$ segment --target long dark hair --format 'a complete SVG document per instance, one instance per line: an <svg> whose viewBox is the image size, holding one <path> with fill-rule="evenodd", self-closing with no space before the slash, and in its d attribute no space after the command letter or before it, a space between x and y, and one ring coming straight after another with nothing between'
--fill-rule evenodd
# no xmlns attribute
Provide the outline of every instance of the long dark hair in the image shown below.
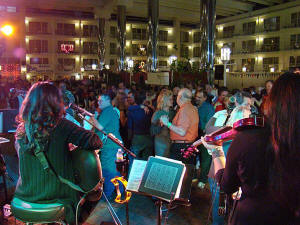
<svg viewBox="0 0 300 225"><path fill-rule="evenodd" d="M18 118L19 123L16 134L16 139L27 139L27 141L33 140L42 143L48 137L50 132L57 124L59 120L63 117L64 111L62 96L60 90L50 82L39 82L32 85L23 102Z"/></svg>
<svg viewBox="0 0 300 225"><path fill-rule="evenodd" d="M293 73L288 72L279 77L274 84L266 103L266 108L267 116L271 129L271 141L275 155L275 167L278 173L278 182L281 194L285 197L294 212L298 209L299 211L300 191L299 189L300 185L300 92L299 94L300 86L300 76Z"/></svg>

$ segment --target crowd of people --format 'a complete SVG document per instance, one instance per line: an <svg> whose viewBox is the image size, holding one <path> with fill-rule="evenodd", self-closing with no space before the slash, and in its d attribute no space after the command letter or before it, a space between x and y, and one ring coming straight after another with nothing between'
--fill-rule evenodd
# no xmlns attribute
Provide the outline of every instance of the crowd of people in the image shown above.
<svg viewBox="0 0 300 225"><path fill-rule="evenodd" d="M157 155L195 165L201 171L194 176L198 182L198 188L203 189L208 182L212 195L212 216L213 224L220 225L225 224L225 217L219 211L219 188L230 195L241 186L242 196L230 219L232 224L252 225L259 224L279 225L286 224L300 224L299 198L300 194L299 163L299 118L300 97L297 92L300 87L300 77L291 73L281 76L275 83L269 79L262 88L254 87L230 90L225 87L212 86L208 84L195 84L191 82L170 88L165 86L132 85L127 87L122 82L117 85L108 85L96 80L74 81L40 82L33 85L24 99L23 93L30 85L26 83L11 85L1 85L0 100L2 108L20 108L20 122L17 132L17 139L19 140L20 176L16 192L17 197L30 201L39 201L46 196L47 200L62 187L57 180L53 179L53 184L46 194L42 187L36 189L34 194L30 185L36 184L36 179L48 179L50 175L40 171L36 175L33 182L28 176L30 172L28 165L33 160L33 155L27 156L26 152L37 146L42 148L47 138L49 147L49 160L57 162L57 156L69 161L64 145L65 141L93 150L101 147L100 156L104 179L104 192L109 199L114 198L114 186L109 180L117 175L114 159L120 147L96 129L112 134L136 155L138 159L147 160L149 156ZM221 146L207 143L203 137L225 126L232 126L239 119L260 116L265 118L266 124L264 128L240 132L234 140L225 142ZM61 191L59 198L65 199L69 205L67 218L70 223L74 222L74 204L76 197L73 192L68 193L67 187ZM78 118L75 111L69 106L72 102L92 113L95 116L87 116L88 123ZM59 139L64 151L57 155L49 135L62 135ZM183 158L182 149L196 148L200 151L195 157ZM40 167L36 161L29 168ZM63 167L58 166L60 172L66 174ZM25 128L27 123L32 128L27 132ZM198 146L199 138L204 144ZM62 104L60 104L60 93L62 93ZM77 138L70 138L74 134ZM40 96L37 100L34 95Z"/></svg>

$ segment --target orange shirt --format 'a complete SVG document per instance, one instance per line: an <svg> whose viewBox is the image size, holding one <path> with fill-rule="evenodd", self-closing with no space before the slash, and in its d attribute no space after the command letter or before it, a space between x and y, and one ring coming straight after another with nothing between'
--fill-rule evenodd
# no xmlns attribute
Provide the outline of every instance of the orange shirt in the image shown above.
<svg viewBox="0 0 300 225"><path fill-rule="evenodd" d="M171 140L179 140L192 142L197 138L198 134L199 115L198 114L197 108L190 103L185 103L185 104L181 106L179 110L173 120L172 123L174 126L179 127L185 130L186 130L186 132L185 136L181 136L171 130L170 131L170 136Z"/></svg>

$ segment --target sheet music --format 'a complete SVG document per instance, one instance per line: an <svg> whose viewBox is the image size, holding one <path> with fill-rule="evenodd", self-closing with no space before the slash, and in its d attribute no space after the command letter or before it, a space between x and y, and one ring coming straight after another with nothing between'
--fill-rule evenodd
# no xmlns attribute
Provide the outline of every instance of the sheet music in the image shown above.
<svg viewBox="0 0 300 225"><path fill-rule="evenodd" d="M178 169L174 167L160 164L161 163L153 163L151 167L150 171L144 186L147 188L157 191L163 192L169 194L170 194L175 180Z"/></svg>
<svg viewBox="0 0 300 225"><path fill-rule="evenodd" d="M139 187L142 179L143 175L147 162L148 161L140 160L136 160L136 158L133 162L129 177L127 187L126 189L130 191L133 191L138 192Z"/></svg>

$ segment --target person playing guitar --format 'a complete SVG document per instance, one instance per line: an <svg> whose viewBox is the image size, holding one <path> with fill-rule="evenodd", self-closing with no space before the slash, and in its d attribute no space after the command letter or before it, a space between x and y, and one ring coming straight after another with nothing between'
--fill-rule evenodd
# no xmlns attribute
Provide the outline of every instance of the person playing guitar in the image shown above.
<svg viewBox="0 0 300 225"><path fill-rule="evenodd" d="M79 200L79 195L76 191L60 181L55 175L51 173L43 167L37 156L41 151L45 154L51 167L55 170L58 175L72 182L75 180L73 172L72 157L69 148L69 142L88 151L93 151L101 148L102 143L97 135L78 126L64 118L64 106L61 93L59 89L49 82L38 82L31 87L22 105L18 119L19 123L16 134L16 143L19 160L19 178L15 193L15 197L27 202L38 203L51 203L58 201L64 204L66 214L65 218L68 224L75 224L75 213L76 205Z"/></svg>

